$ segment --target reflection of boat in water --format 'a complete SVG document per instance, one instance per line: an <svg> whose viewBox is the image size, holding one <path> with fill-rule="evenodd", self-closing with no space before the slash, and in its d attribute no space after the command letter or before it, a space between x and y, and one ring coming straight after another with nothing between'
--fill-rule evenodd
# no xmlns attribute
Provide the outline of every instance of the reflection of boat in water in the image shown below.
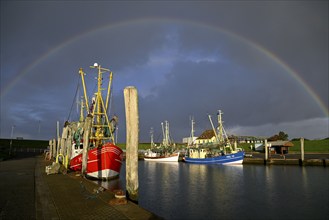
<svg viewBox="0 0 329 220"><path fill-rule="evenodd" d="M153 131L151 131L151 149L148 149L144 155L144 160L146 161L167 162L178 162L179 156L179 152L174 152L174 150L175 144L171 140L169 130L169 125L168 121L165 121L165 128L163 127L163 123L161 123L162 127L163 135L163 141L161 146L157 148L154 144L153 139Z"/></svg>
<svg viewBox="0 0 329 220"><path fill-rule="evenodd" d="M216 139L214 146L196 146L188 147L188 151L186 156L182 158L186 163L205 164L242 164L244 156L244 151L240 150L237 150L237 148L233 149L224 129L222 119L222 113L219 109L218 116L218 126L216 131L213 125L210 115L209 114L209 119L211 123Z"/></svg>
<svg viewBox="0 0 329 220"><path fill-rule="evenodd" d="M87 97L84 76L85 74L81 68L79 72L81 76L83 86L85 103L87 111L87 115L91 118L91 127L87 128L86 125L86 121L83 115L83 102L81 105L80 121L65 124L70 127L74 131L73 136L73 142L71 152L70 169L76 171L81 171L82 167L82 150L84 133L89 129L89 134L86 175L98 179L110 179L118 176L121 168L123 156L123 151L114 144L114 134L117 121L116 115L109 121L108 114L109 99L111 92L112 76L112 72L108 69L103 68L96 63L90 68L95 68L98 70L97 85L97 90L90 106L89 107L89 102ZM109 79L107 91L106 101L105 103L102 95L103 87L102 89L103 78L102 73L109 72Z"/></svg>

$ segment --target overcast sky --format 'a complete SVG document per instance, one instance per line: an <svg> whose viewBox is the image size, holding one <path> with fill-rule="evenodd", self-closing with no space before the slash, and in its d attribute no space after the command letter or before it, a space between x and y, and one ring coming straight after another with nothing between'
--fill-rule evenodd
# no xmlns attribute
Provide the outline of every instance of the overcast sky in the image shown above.
<svg viewBox="0 0 329 220"><path fill-rule="evenodd" d="M1 1L1 138L20 137L28 139L48 139L56 137L56 120L62 127L65 120L77 120L78 116L75 93L79 79L78 71L81 66L88 75L88 88L93 90L95 81L91 74L96 73L88 67L96 62L114 72L111 112L119 117L118 142L125 142L125 122L123 90L126 86L135 86L139 92L140 142L150 142L150 128L153 127L155 141L161 141L161 122L169 120L171 137L177 142L190 135L190 117L194 116L196 137L211 127L208 114L215 120L218 109L224 112L224 125L228 133L236 135L271 136L283 130L292 138L302 137L313 139L328 137L328 1L137 1Z"/></svg>

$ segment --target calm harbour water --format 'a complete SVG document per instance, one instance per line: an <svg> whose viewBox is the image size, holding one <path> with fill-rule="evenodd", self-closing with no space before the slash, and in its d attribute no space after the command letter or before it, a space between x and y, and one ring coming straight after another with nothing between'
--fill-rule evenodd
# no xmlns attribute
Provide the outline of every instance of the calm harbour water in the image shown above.
<svg viewBox="0 0 329 220"><path fill-rule="evenodd" d="M139 161L139 205L144 208L166 219L328 219L329 213L329 169L324 167L274 166L252 165L226 166L222 165L201 165L181 163L163 163ZM120 180L109 183L109 189L118 187L125 188L125 165L121 169Z"/></svg>

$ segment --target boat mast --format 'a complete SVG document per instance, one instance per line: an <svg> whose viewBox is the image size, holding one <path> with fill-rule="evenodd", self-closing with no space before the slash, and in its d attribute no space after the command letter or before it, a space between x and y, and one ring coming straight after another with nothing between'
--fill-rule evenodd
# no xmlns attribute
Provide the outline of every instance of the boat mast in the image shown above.
<svg viewBox="0 0 329 220"><path fill-rule="evenodd" d="M211 117L211 115L208 115L209 120L210 122L215 135L217 143L220 144L220 141L217 133L214 127Z"/></svg>
<svg viewBox="0 0 329 220"><path fill-rule="evenodd" d="M169 138L170 140L169 133L169 122L167 121L165 121L165 126L163 122L161 122L162 129L163 135L163 143L162 141L163 146L168 147L169 145Z"/></svg>
<svg viewBox="0 0 329 220"><path fill-rule="evenodd" d="M83 99L81 99L80 108L80 116L79 121L82 122L84 121L84 113L83 115L84 104Z"/></svg>
<svg viewBox="0 0 329 220"><path fill-rule="evenodd" d="M94 66L90 66L90 68L98 69L97 76L97 91L93 100L91 108L89 106L84 77L85 73L83 71L81 67L79 71L81 77L84 91L85 105L87 109L87 112L93 116L92 125L92 130L90 139L94 141L94 146L98 147L98 146L102 145L104 140L110 140L115 143L113 132L113 128L109 120L107 113L108 106L109 102L109 98L111 93L112 73L109 69L103 68L95 62ZM103 88L102 87L103 76L102 76L104 72L109 72L110 74L108 87L106 101L106 106L104 102L102 95Z"/></svg>
<svg viewBox="0 0 329 220"><path fill-rule="evenodd" d="M223 129L222 114L223 114L221 110L218 110L217 116L218 122L218 134L220 143L224 143Z"/></svg>
<svg viewBox="0 0 329 220"><path fill-rule="evenodd" d="M224 146L224 151L226 154L225 150L227 145L229 147L231 152L233 151L232 147L225 130L223 125L222 116L223 112L220 110L218 110L218 121L219 137L222 144L223 142Z"/></svg>
<svg viewBox="0 0 329 220"><path fill-rule="evenodd" d="M153 136L154 130L153 132L153 128L152 126L150 131L151 141L151 149L154 148L154 141Z"/></svg>
<svg viewBox="0 0 329 220"><path fill-rule="evenodd" d="M191 130L190 139L188 145L191 146L192 146L194 142L193 137L194 139L194 123L195 125L194 118L192 117L190 118L191 122Z"/></svg>
<svg viewBox="0 0 329 220"><path fill-rule="evenodd" d="M162 144L165 145L165 133L164 129L163 122L161 122L162 131L163 135L163 139Z"/></svg>
<svg viewBox="0 0 329 220"><path fill-rule="evenodd" d="M94 68L98 70L97 85L96 101L95 102L96 106L95 107L96 112L94 112L94 116L96 116L96 125L95 123L91 126L96 129L96 131L94 137L96 140L96 146L102 145L101 140L106 139L111 139L113 143L115 142L114 138L112 134L112 128L109 121L106 111L108 106L105 106L104 103L102 95L102 90L104 90L102 87L103 76L102 75L103 73L108 72L110 73L110 79L109 86L110 88L111 84L111 73L112 73L109 69L103 68L95 62L94 66L90 66L90 68ZM110 134L109 138L104 137L104 135L105 129L109 129ZM102 120L105 115L105 121L103 124ZM110 93L110 89L109 87L108 89L108 96ZM105 104L108 104L108 100L107 103Z"/></svg>
<svg viewBox="0 0 329 220"><path fill-rule="evenodd" d="M107 95L106 100L106 108L105 113L106 111L109 115L108 108L109 102L109 98L111 94L111 88L113 75L112 71L110 71L109 80Z"/></svg>
<svg viewBox="0 0 329 220"><path fill-rule="evenodd" d="M165 125L166 131L165 129L166 133L166 143L167 145L165 146L168 146L170 141L169 132L169 122L167 121L165 121L165 123L166 127Z"/></svg>
<svg viewBox="0 0 329 220"><path fill-rule="evenodd" d="M84 77L85 73L84 73L82 68L80 68L79 71L80 77L81 75L82 82L84 93L85 102L88 114L90 113L89 110L89 106L88 99L87 95L85 82Z"/></svg>

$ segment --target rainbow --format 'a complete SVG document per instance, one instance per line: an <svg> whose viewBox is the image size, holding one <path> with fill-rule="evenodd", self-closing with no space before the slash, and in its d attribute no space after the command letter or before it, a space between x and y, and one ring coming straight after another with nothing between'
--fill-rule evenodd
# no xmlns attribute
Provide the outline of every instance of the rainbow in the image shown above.
<svg viewBox="0 0 329 220"><path fill-rule="evenodd" d="M209 28L214 30L225 34L235 39L244 44L249 46L263 54L276 64L283 68L288 75L295 81L300 85L315 102L327 118L329 115L329 110L326 105L312 88L313 87L309 86L301 76L287 64L276 55L262 46L248 39L227 30L216 26L193 21L163 18L142 18L144 19L129 20L120 22L113 24L106 25L94 28L68 39L55 47L42 54L39 58L35 60L24 68L8 83L1 88L1 92L0 97L4 97L17 83L24 75L28 73L44 61L53 55L59 52L64 48L68 46L78 40L91 34L95 34L102 31L114 28L131 25L136 25L145 23L166 22L194 25L201 26L199 27Z"/></svg>

